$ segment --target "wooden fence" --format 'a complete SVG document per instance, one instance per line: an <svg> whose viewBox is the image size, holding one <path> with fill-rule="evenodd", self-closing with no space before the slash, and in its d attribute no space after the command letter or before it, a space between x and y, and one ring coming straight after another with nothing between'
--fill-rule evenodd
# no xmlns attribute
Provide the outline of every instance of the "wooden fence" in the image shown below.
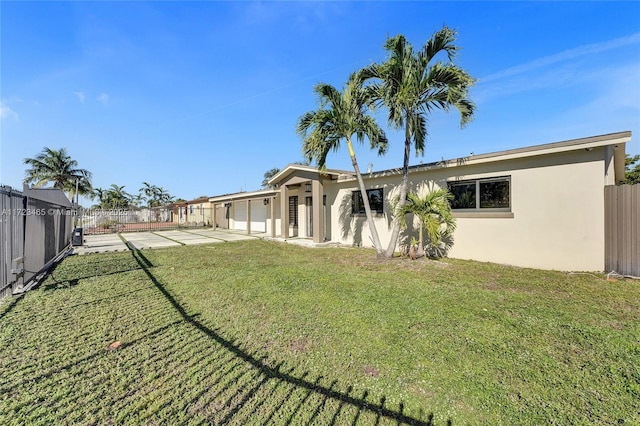
<svg viewBox="0 0 640 426"><path fill-rule="evenodd" d="M619 274L640 277L640 184L633 185L605 186L605 268L607 272L615 271Z"/></svg>
<svg viewBox="0 0 640 426"><path fill-rule="evenodd" d="M26 186L21 192L6 186L0 186L0 299L24 290L31 279L50 266L59 254L69 247L75 211L63 192L57 189L30 189Z"/></svg>

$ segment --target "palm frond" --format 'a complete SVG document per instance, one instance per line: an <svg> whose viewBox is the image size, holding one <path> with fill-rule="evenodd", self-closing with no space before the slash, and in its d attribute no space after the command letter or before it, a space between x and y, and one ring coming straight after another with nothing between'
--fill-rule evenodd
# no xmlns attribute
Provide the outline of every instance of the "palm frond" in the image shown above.
<svg viewBox="0 0 640 426"><path fill-rule="evenodd" d="M33 185L39 187L52 183L54 188L58 188L68 193L72 199L77 189L79 193L89 195L91 192L91 173L87 170L78 168L78 163L69 156L65 148L57 150L46 147L38 154L32 158L25 158L23 161L25 165L30 166L25 172L24 183Z"/></svg>

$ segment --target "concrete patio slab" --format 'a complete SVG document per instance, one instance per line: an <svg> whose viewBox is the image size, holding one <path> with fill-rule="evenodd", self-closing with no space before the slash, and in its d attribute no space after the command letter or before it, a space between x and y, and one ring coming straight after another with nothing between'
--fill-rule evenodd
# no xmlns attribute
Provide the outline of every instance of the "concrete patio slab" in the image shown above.
<svg viewBox="0 0 640 426"><path fill-rule="evenodd" d="M246 231L234 231L206 229L198 229L194 230L185 231L190 233L195 234L206 237L223 241L238 241L243 240L258 239L265 235L264 233L247 234Z"/></svg>
<svg viewBox="0 0 640 426"><path fill-rule="evenodd" d="M125 233L121 234L134 248L138 249L161 248L167 247L180 246L181 244L151 232L142 232L138 233Z"/></svg>
<svg viewBox="0 0 640 426"><path fill-rule="evenodd" d="M155 233L169 239L174 240L186 245L199 244L206 244L223 242L223 240L217 239L210 237L197 234L186 231L178 230L172 230L168 231L158 231Z"/></svg>
<svg viewBox="0 0 640 426"><path fill-rule="evenodd" d="M73 254L84 254L128 250L127 245L121 240L120 235L135 249L142 249L172 247L184 245L217 243L257 239L266 237L264 233L257 233L249 235L244 231L235 231L204 229L191 229L187 230L176 230L145 232L131 232L118 234L84 235L84 245L73 248Z"/></svg>
<svg viewBox="0 0 640 426"><path fill-rule="evenodd" d="M73 247L73 254L81 254L96 253L114 251L119 251L128 250L128 248L118 235L119 234L104 234L102 235L88 235L84 236L84 245L82 246Z"/></svg>

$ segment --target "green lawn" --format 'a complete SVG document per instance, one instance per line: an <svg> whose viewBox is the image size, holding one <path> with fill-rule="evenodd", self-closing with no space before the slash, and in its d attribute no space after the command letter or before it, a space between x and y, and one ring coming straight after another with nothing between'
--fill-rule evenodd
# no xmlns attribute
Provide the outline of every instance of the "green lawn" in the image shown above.
<svg viewBox="0 0 640 426"><path fill-rule="evenodd" d="M311 249L261 240L145 251L72 256L64 260L36 291L0 303L0 424L352 424L640 424L640 282L631 280L609 282L602 277L523 269L492 264L446 259L441 261L397 259L378 262L371 250L336 248Z"/></svg>

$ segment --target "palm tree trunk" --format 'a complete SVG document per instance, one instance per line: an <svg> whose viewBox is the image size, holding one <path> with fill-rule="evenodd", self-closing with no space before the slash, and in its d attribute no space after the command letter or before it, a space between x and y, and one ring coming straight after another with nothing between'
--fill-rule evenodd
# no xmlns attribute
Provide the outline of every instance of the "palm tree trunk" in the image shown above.
<svg viewBox="0 0 640 426"><path fill-rule="evenodd" d="M411 137L407 134L405 137L405 142L404 157L402 173L402 178L400 188L398 207L399 208L403 207L406 203L406 198L408 190L408 174L410 154L411 144ZM399 221L394 218L392 231L390 240L386 251L383 255L388 258L393 257L397 243L400 229Z"/></svg>
<svg viewBox="0 0 640 426"><path fill-rule="evenodd" d="M374 246L378 257L384 257L384 252L373 218L368 197L366 192L366 188L360 171L352 144L351 139L347 137L347 143L349 152L359 185L364 205L366 216Z"/></svg>
<svg viewBox="0 0 640 426"><path fill-rule="evenodd" d="M419 243L416 255L416 257L423 257L425 254L424 250L423 229L423 225L421 219L419 222Z"/></svg>

